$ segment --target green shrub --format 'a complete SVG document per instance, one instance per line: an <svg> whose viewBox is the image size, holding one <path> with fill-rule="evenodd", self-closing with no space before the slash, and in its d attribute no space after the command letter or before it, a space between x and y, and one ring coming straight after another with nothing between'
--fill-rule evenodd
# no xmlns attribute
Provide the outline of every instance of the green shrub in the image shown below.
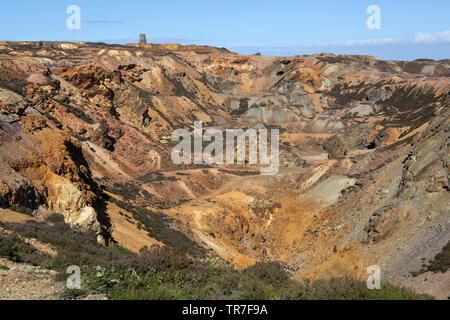
<svg viewBox="0 0 450 320"><path fill-rule="evenodd" d="M50 215L44 219L48 222L53 223L59 223L64 222L64 216L61 214L54 213Z"/></svg>
<svg viewBox="0 0 450 320"><path fill-rule="evenodd" d="M270 284L276 286L283 286L288 282L290 278L287 272L283 268L281 264L277 262L273 262L263 263L259 262L245 270L245 273L259 280Z"/></svg>
<svg viewBox="0 0 450 320"><path fill-rule="evenodd" d="M115 244L111 246L110 247L110 248L118 253L123 254L133 254L133 252L119 245Z"/></svg>
<svg viewBox="0 0 450 320"><path fill-rule="evenodd" d="M436 272L440 272L444 273L448 271L450 267L450 240L445 247L443 249L441 253L437 254L433 260L429 264L427 268L429 271Z"/></svg>
<svg viewBox="0 0 450 320"><path fill-rule="evenodd" d="M49 261L50 257L40 253L39 251L32 246L26 243L16 235L12 234L6 235L0 234L0 256L14 262L24 262L29 263L35 265L40 265L45 264Z"/></svg>

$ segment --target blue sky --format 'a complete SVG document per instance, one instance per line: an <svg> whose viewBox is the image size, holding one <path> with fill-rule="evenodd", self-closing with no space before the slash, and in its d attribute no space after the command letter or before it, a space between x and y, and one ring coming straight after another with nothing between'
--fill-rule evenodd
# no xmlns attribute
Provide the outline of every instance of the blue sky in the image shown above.
<svg viewBox="0 0 450 320"><path fill-rule="evenodd" d="M148 42L160 43L171 42L186 44L201 44L223 47L242 53L252 53L259 51L265 55L289 55L318 52L373 54L385 59L399 59L432 58L437 59L450 58L450 0L419 1L415 0L322 0L318 1L288 0L230 0L224 1L206 0L130 0L126 1L102 0L57 0L51 1L19 0L9 1L3 0L0 6L0 40L36 40L101 41L116 43L136 42L139 33L146 33ZM66 26L67 15L66 10L69 5L78 5L81 10L81 30L69 30ZM369 5L378 5L381 10L381 30L369 30L365 24L369 16L365 11Z"/></svg>

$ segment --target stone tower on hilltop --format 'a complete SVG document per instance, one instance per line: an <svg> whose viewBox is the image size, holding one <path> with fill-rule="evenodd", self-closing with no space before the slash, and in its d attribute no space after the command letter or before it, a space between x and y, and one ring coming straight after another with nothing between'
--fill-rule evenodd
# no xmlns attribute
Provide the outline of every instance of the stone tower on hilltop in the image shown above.
<svg viewBox="0 0 450 320"><path fill-rule="evenodd" d="M144 34L140 34L139 39L139 44L145 44L147 43L146 39L146 35Z"/></svg>

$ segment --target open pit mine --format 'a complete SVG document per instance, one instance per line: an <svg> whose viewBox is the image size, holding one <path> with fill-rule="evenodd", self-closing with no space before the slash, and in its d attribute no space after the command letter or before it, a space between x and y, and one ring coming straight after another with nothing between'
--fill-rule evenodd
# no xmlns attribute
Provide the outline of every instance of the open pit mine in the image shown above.
<svg viewBox="0 0 450 320"><path fill-rule="evenodd" d="M58 246L26 233L34 230L19 226L52 224L50 217L59 216L70 229L95 233L97 247L117 247L132 253L156 246L173 248L193 259L207 259L243 270L259 263L279 262L290 276L298 281L349 277L366 281L368 266L379 266L382 281L444 299L450 296L450 271L433 272L425 268L437 256L450 250L449 143L450 113L450 60L383 61L374 57L324 54L272 57L237 54L219 47L144 44L110 45L99 43L37 42L0 42L0 235L6 237L14 234L48 256L58 256ZM261 164L249 161L248 142L244 142L247 152L242 163L177 163L172 162L173 131L183 129L193 135L195 121L201 121L204 128L243 130L279 129L278 172L270 175L261 174ZM9 282L8 271L0 271L0 287Z"/></svg>

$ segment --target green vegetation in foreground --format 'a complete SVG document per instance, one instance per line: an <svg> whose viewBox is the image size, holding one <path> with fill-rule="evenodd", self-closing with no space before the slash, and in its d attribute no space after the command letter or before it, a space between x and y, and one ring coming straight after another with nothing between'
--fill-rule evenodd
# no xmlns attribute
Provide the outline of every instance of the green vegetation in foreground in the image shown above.
<svg viewBox="0 0 450 320"><path fill-rule="evenodd" d="M144 272L137 272L133 269L119 271L114 268L108 269L97 267L91 274L85 274L84 290L83 294L90 292L106 292L111 299L122 300L147 300L162 299L166 300L185 299L218 299L269 300L367 300L407 300L426 299L430 297L418 295L410 290L398 288L385 284L381 290L368 290L365 282L353 279L341 279L321 280L313 282L300 283L290 278L278 263L260 263L240 272L229 266L200 264L195 263L187 265L179 261L169 267L157 268L151 267ZM70 298L81 293L76 290L67 290L64 297ZM165 254L152 252L153 255Z"/></svg>
<svg viewBox="0 0 450 320"><path fill-rule="evenodd" d="M213 258L195 259L168 247L143 248L139 254L135 254L119 246L103 247L97 244L95 233L76 231L57 219L52 219L55 223L39 223L31 221L23 223L4 223L1 227L15 232L23 237L34 238L55 247L58 253L54 258L43 254L24 242L16 235L5 235L0 233L0 255L16 262L24 262L42 266L59 271L58 279L64 282L67 278L66 268L70 265L77 265L81 267L83 286L81 290L67 290L61 298L70 299L86 296L91 293L104 293L111 299L262 299L384 299L430 299L430 297L417 294L411 290L384 284L381 290L368 290L364 281L352 279L335 279L301 283L294 280L277 262L259 263L245 270L240 271Z"/></svg>

